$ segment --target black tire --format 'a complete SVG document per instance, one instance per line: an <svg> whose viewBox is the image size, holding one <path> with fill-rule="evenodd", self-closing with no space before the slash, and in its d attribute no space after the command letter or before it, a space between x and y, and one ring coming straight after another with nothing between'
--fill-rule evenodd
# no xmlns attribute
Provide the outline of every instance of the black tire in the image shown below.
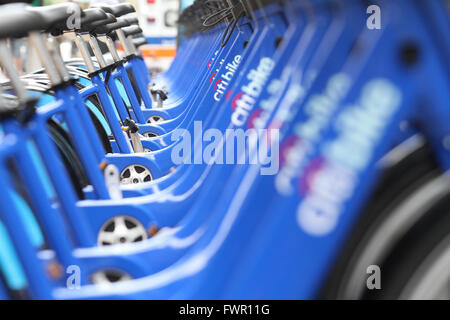
<svg viewBox="0 0 450 320"><path fill-rule="evenodd" d="M133 89L137 99L140 104L144 103L141 97L139 89L137 85L137 83L131 70L127 70L127 74Z"/></svg>
<svg viewBox="0 0 450 320"><path fill-rule="evenodd" d="M383 285L381 289L368 292L365 297L371 299L450 299L450 261L449 257L450 247L450 184L447 177L441 176L431 182L437 187L442 188L442 197L434 202L422 215L423 217L398 244L389 257L383 264L381 271ZM442 264L438 273L433 269L438 263ZM443 296L434 291L441 291L441 287L445 289L445 295ZM446 261L438 261L444 257ZM445 180L439 184L438 180Z"/></svg>
<svg viewBox="0 0 450 320"><path fill-rule="evenodd" d="M99 119L95 116L94 112L87 107L86 107L93 122L95 128L103 146L105 152L108 153L113 153L113 150L108 136ZM106 119L106 117L97 96L93 95L88 98L91 103L95 106L97 110L101 112L105 119ZM84 88L84 86L77 82L76 87L80 90Z"/></svg>
<svg viewBox="0 0 450 320"><path fill-rule="evenodd" d="M103 151L107 153L113 153L113 150L107 134L98 118L95 115L89 108L88 110L90 116L102 145L104 150Z"/></svg>
<svg viewBox="0 0 450 320"><path fill-rule="evenodd" d="M371 198L354 227L338 256L327 280L324 284L320 297L326 299L360 299L365 297L368 292L365 281L368 275L361 268L361 260L363 255L367 258L371 253L369 249L376 234L391 215L393 209L405 201L416 191L423 187L426 183L439 175L438 167L428 146L423 144L402 158L395 166L388 167L373 193ZM383 248L384 252L369 258L370 264L383 265L384 259L390 255L396 244L392 243L389 247ZM360 277L359 281L355 281L355 272Z"/></svg>
<svg viewBox="0 0 450 320"><path fill-rule="evenodd" d="M52 141L54 142L59 152L64 165L70 177L73 186L77 194L80 199L84 199L84 195L83 188L87 186L89 183L84 171L83 167L79 158L73 147L73 145L67 132L62 128L60 124L55 121L50 119L47 124Z"/></svg>

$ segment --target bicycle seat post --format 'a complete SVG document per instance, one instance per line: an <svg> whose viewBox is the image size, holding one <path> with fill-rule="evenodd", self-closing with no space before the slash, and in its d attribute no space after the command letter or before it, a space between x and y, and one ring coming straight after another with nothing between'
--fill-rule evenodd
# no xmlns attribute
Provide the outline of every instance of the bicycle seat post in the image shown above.
<svg viewBox="0 0 450 320"><path fill-rule="evenodd" d="M70 75L62 58L61 55L54 38L51 38L47 37L46 40L47 47L55 64L55 66L61 77L63 82L66 82L70 80Z"/></svg>
<svg viewBox="0 0 450 320"><path fill-rule="evenodd" d="M111 37L107 35L101 35L97 37L100 39L100 40L105 42L108 48L109 53L110 52L114 62L118 62L121 60L119 55L117 51L114 43Z"/></svg>
<svg viewBox="0 0 450 320"><path fill-rule="evenodd" d="M117 18L117 22L108 24L104 26L101 26L97 29L93 30L92 35L98 39L106 44L110 53L115 63L122 61L120 57L115 46L114 41L112 38L114 31L120 28L127 26L131 24L127 19L121 18Z"/></svg>
<svg viewBox="0 0 450 320"><path fill-rule="evenodd" d="M129 14L135 13L135 9L133 5L124 3L116 5L110 6L99 6L106 12L112 14L117 18ZM126 56L133 56L136 52L135 47L128 41L127 36L121 28L116 28L115 33L119 41L123 48Z"/></svg>
<svg viewBox="0 0 450 320"><path fill-rule="evenodd" d="M18 97L19 103L24 104L28 102L30 98L23 84L19 74L14 65L12 55L8 48L6 43L6 39L0 39L0 65L2 66L5 73L9 79L16 95Z"/></svg>
<svg viewBox="0 0 450 320"><path fill-rule="evenodd" d="M107 64L100 47L97 38L96 28L101 28L109 24L113 24L117 21L113 14L108 13L104 13L106 14L106 18L102 20L98 20L87 26L85 31L80 34L85 42L90 44L99 65L101 69L107 67ZM102 10L101 8L97 10Z"/></svg>
<svg viewBox="0 0 450 320"><path fill-rule="evenodd" d="M42 34L39 32L34 31L29 33L29 37L30 41L37 52L40 60L44 67L52 85L60 85L63 81L50 54Z"/></svg>
<svg viewBox="0 0 450 320"><path fill-rule="evenodd" d="M83 60L86 66L87 70L90 74L94 73L96 70L92 59L90 55L87 43L83 39L82 35L76 33L75 38L75 43L79 50Z"/></svg>
<svg viewBox="0 0 450 320"><path fill-rule="evenodd" d="M83 16L81 19L80 27L77 29L70 29L64 28L62 29L68 33L74 33L75 43L86 66L88 72L91 74L96 72L96 68L90 54L88 45L89 44L85 43L90 41L89 33L90 29L95 28L95 25L103 22L109 18L104 11L98 8L91 8L83 11Z"/></svg>
<svg viewBox="0 0 450 320"><path fill-rule="evenodd" d="M134 51L134 50L130 45L130 44L127 40L127 38L124 33L123 30L119 29L118 29L116 30L115 30L117 37L123 48L125 53L125 56L129 56L133 55Z"/></svg>
<svg viewBox="0 0 450 320"><path fill-rule="evenodd" d="M88 39L90 45L99 64L100 68L104 68L108 65L107 64L103 56L103 54L98 43L98 41L95 36L94 36L91 34L83 34L85 35L81 35L87 39Z"/></svg>
<svg viewBox="0 0 450 320"><path fill-rule="evenodd" d="M133 55L139 56L140 55L140 51L139 50L135 45L133 41L133 37L131 35L127 37L127 41L130 48L131 51L132 49Z"/></svg>

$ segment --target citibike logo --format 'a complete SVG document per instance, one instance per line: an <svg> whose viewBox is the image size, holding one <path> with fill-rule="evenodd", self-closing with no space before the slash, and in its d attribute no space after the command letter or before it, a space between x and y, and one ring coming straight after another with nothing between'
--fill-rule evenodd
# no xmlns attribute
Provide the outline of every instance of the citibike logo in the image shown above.
<svg viewBox="0 0 450 320"><path fill-rule="evenodd" d="M293 134L284 140L281 146L281 169L275 180L275 186L280 195L289 196L295 191L295 181L301 173L303 176L298 185L301 197L309 190L309 181L313 181L314 173L319 170L318 162L313 162L307 165L306 161L313 152L326 127L332 118L333 112L335 111L343 97L348 93L352 82L349 76L343 73L337 73L330 78L324 91L320 93L314 94L308 99L303 107L305 118L295 124Z"/></svg>
<svg viewBox="0 0 450 320"><path fill-rule="evenodd" d="M325 143L321 157L318 162L314 177L308 186L308 193L298 206L297 211L297 222L304 231L314 236L325 236L336 228L340 216L346 208L347 201L351 200L360 182L360 175L374 162L374 151L380 142L381 137L399 108L402 100L401 92L389 80L378 78L367 83L362 90L360 99L355 104L347 106L338 116L334 124L337 135L334 139Z"/></svg>
<svg viewBox="0 0 450 320"><path fill-rule="evenodd" d="M224 73L220 77L214 84L214 90L216 91L214 95L214 100L218 102L221 100L227 88L235 73L236 72L241 60L241 55L236 55L232 62L228 63L225 67ZM212 74L210 80L211 84L215 79L216 73Z"/></svg>
<svg viewBox="0 0 450 320"><path fill-rule="evenodd" d="M246 123L259 95L260 95L267 80L275 65L274 61L267 57L261 59L257 68L252 70L248 73L247 78L250 82L242 87L240 93L236 94L232 101L232 107L234 111L231 117L231 123L238 127L242 127Z"/></svg>

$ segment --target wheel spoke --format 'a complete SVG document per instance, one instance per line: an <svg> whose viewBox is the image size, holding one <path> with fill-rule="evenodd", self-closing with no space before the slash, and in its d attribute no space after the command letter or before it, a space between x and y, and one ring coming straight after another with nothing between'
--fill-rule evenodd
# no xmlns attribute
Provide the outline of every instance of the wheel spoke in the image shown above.
<svg viewBox="0 0 450 320"><path fill-rule="evenodd" d="M130 177L132 181L132 178L136 176L137 174L136 169L135 171L135 167L134 165L129 167L130 173Z"/></svg>
<svg viewBox="0 0 450 320"><path fill-rule="evenodd" d="M114 234L115 233L118 236L126 236L128 232L128 228L126 226L124 217L120 216L114 220L116 225Z"/></svg>
<svg viewBox="0 0 450 320"><path fill-rule="evenodd" d="M100 235L99 236L99 242L100 244L105 243L113 244L117 242L116 237L114 232L109 232L101 231Z"/></svg>
<svg viewBox="0 0 450 320"><path fill-rule="evenodd" d="M121 181L123 184L131 184L131 179L129 178L122 178Z"/></svg>
<svg viewBox="0 0 450 320"><path fill-rule="evenodd" d="M132 217L128 216L116 216L106 222L100 231L98 237L98 245L114 245L134 242L138 239L140 241L147 239L147 233L141 222ZM114 228L111 232L111 224L114 224Z"/></svg>
<svg viewBox="0 0 450 320"><path fill-rule="evenodd" d="M142 240L146 239L146 233L144 229L139 227L135 227L135 228L129 230L128 233L128 238L129 242L134 242L137 238L142 237Z"/></svg>

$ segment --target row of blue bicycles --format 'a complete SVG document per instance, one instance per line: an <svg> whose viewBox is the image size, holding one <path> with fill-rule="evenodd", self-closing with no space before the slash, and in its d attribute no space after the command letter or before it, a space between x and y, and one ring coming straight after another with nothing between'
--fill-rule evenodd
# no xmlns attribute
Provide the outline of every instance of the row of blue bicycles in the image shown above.
<svg viewBox="0 0 450 320"><path fill-rule="evenodd" d="M450 291L450 123L450 37L449 2L445 0L277 0L196 0L178 18L185 37L168 72L150 77L139 48L146 43L132 5L125 3L82 10L73 2L35 8L22 3L0 6L0 66L5 77L0 84L0 299L450 299ZM43 67L29 74L20 74L14 65L8 41L25 37ZM75 42L79 57L64 61L60 52L61 37Z"/></svg>

